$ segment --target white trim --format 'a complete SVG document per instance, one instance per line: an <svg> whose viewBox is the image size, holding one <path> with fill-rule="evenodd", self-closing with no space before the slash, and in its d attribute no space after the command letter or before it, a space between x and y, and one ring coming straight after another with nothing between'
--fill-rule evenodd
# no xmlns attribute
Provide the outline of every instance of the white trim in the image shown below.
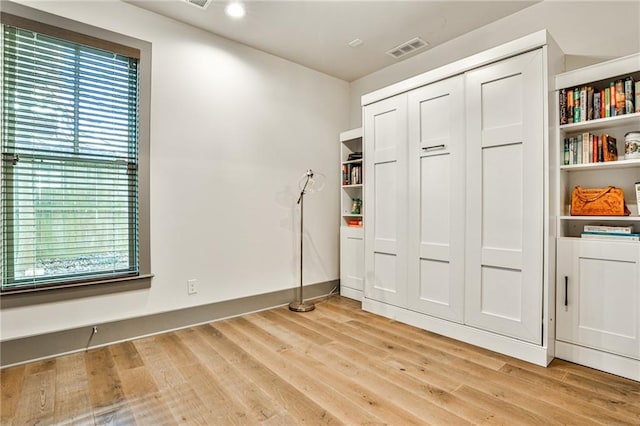
<svg viewBox="0 0 640 426"><path fill-rule="evenodd" d="M367 311L439 334L448 337L523 360L538 365L546 367L551 358L547 355L547 348L464 325L444 320L372 300L365 297L362 301L362 309Z"/></svg>
<svg viewBox="0 0 640 426"><path fill-rule="evenodd" d="M362 138L363 134L363 130L361 126L360 128L357 128L345 131L340 133L339 140L340 138L340 142L344 142L355 139Z"/></svg>
<svg viewBox="0 0 640 426"><path fill-rule="evenodd" d="M363 300L363 291L354 289L347 287L345 287L341 285L340 288L340 294L341 296L356 300L362 302Z"/></svg>
<svg viewBox="0 0 640 426"><path fill-rule="evenodd" d="M541 30L526 36L454 62L380 89L362 96L360 105L364 106L381 100L454 75L461 74L472 69L532 50L546 45L550 37L546 30Z"/></svg>
<svg viewBox="0 0 640 426"><path fill-rule="evenodd" d="M559 341L556 341L555 350L556 357L567 361L576 363L617 375L636 381L640 381L640 360L625 357Z"/></svg>
<svg viewBox="0 0 640 426"><path fill-rule="evenodd" d="M640 69L640 53L634 54L589 66L557 75L555 81L555 86L556 90L573 87L587 83L615 77L619 75L635 73Z"/></svg>

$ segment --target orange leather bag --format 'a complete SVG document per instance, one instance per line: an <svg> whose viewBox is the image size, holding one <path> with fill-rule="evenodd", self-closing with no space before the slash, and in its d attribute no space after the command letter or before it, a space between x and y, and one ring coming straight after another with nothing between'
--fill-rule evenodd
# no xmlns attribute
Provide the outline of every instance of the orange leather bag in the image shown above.
<svg viewBox="0 0 640 426"><path fill-rule="evenodd" d="M580 216L629 216L630 212L624 202L624 194L622 189L617 187L609 186L605 188L593 188L587 189L577 186L572 190L571 205L571 215Z"/></svg>

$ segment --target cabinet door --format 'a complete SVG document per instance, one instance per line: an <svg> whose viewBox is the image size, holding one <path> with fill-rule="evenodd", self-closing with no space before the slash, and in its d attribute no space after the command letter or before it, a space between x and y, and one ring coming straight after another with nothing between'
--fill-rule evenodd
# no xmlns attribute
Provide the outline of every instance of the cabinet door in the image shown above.
<svg viewBox="0 0 640 426"><path fill-rule="evenodd" d="M466 74L467 197L465 323L480 328L538 344L542 344L542 326L544 178L544 146L547 141L544 131L544 90L542 51L538 50L501 61Z"/></svg>
<svg viewBox="0 0 640 426"><path fill-rule="evenodd" d="M462 322L464 301L464 195L465 175L464 126L464 76L459 76L409 92L408 100L409 118L409 165L408 222L409 226L408 241L408 305L410 309L445 319Z"/></svg>
<svg viewBox="0 0 640 426"><path fill-rule="evenodd" d="M362 291L364 290L364 242L362 228L351 228L343 226L340 231L340 238L341 242L340 247L340 286Z"/></svg>
<svg viewBox="0 0 640 426"><path fill-rule="evenodd" d="M407 115L406 94L402 94L364 107L365 179L365 263L365 297L398 306L406 307L406 179Z"/></svg>
<svg viewBox="0 0 640 426"><path fill-rule="evenodd" d="M633 358L640 359L640 244L632 242L619 242L585 241L577 239L564 238L557 241L558 258L556 287L557 291L556 304L556 339Z"/></svg>

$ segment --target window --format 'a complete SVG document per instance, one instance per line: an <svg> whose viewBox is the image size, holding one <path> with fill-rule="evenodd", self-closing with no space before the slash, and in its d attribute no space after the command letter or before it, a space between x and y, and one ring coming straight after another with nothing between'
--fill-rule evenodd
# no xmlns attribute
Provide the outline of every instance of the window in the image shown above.
<svg viewBox="0 0 640 426"><path fill-rule="evenodd" d="M2 163L1 167L2 263L2 291L7 292L119 280L140 277L140 213L139 50L130 48L25 19L2 14Z"/></svg>

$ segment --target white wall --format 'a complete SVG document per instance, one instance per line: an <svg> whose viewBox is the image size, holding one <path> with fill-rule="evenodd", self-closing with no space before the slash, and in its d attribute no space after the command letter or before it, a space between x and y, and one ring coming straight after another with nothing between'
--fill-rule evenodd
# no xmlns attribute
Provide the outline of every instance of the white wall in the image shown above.
<svg viewBox="0 0 640 426"><path fill-rule="evenodd" d="M537 4L415 56L354 81L351 85L350 120L351 127L359 127L361 123L361 96L365 94L405 79L439 67L482 51L546 28L566 55L566 69L569 70L640 51L640 1L625 1L621 2L607 1L551 1L547 0Z"/></svg>
<svg viewBox="0 0 640 426"><path fill-rule="evenodd" d="M339 151L338 134L348 127L349 85L345 82L118 1L21 2L34 8L152 42L151 165L151 261L154 278L150 289L3 310L0 314L2 340L111 321L248 296L294 287L298 282L298 218L295 207L298 179L308 167L327 176L326 189L305 199L305 227L308 232L305 249L305 284L338 279ZM187 296L187 279L198 278L200 286L198 295Z"/></svg>

